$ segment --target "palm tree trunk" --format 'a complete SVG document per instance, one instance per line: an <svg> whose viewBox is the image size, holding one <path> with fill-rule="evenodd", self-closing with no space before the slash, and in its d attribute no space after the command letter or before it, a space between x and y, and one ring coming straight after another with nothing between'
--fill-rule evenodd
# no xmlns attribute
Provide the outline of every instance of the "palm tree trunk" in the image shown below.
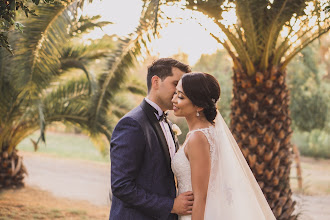
<svg viewBox="0 0 330 220"><path fill-rule="evenodd" d="M17 150L15 150L10 154L9 155L7 151L4 151L0 152L0 189L9 188L16 188L24 186L24 182L23 181L25 174L27 174L25 167L22 163L22 157L17 154Z"/></svg>
<svg viewBox="0 0 330 220"><path fill-rule="evenodd" d="M234 70L233 85L233 97L231 105L231 122L230 126L233 134L245 157L274 213L276 219L294 219L297 217L292 215L295 204L291 199L292 192L290 186L290 181L289 177L292 155L292 146L290 142L292 132L289 108L289 92L287 88L285 80L286 72L280 72L274 66L271 70L263 73L259 72L251 77L244 73Z"/></svg>

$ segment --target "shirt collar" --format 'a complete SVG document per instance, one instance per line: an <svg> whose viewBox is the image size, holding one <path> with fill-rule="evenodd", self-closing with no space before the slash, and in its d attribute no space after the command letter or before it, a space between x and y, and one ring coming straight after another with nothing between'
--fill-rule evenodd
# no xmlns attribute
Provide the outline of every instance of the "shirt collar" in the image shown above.
<svg viewBox="0 0 330 220"><path fill-rule="evenodd" d="M157 104L153 102L149 99L146 97L145 96L145 101L149 104L155 109L157 109L155 110L159 113L157 114L156 114L158 118L162 115L163 115L163 111L161 109Z"/></svg>

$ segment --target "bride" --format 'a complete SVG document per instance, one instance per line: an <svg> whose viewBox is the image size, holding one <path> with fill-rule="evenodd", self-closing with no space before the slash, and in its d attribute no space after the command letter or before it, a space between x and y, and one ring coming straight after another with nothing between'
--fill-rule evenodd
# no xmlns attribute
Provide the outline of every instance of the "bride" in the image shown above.
<svg viewBox="0 0 330 220"><path fill-rule="evenodd" d="M172 168L178 182L178 194L192 190L194 194L194 202L192 210L192 215L179 216L180 220L200 219L211 220L276 220L259 186L241 152L237 144L220 114L216 108L216 103L220 96L220 87L218 82L212 75L205 73L188 73L183 76L176 87L176 92L172 99L174 114L179 117L185 117L187 121L189 129L185 142L175 155L172 161Z"/></svg>

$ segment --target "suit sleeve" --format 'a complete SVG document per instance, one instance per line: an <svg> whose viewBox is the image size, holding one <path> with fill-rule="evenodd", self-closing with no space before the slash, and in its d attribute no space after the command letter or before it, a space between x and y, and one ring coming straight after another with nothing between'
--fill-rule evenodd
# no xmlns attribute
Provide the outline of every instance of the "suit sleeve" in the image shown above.
<svg viewBox="0 0 330 220"><path fill-rule="evenodd" d="M169 215L173 207L174 199L170 197L161 196L157 194L152 193L136 184L136 179L143 162L146 143L144 134L140 124L131 118L125 117L117 125L112 135L110 150L111 166L111 186L114 197L115 196L127 204L137 209L150 216L159 218Z"/></svg>

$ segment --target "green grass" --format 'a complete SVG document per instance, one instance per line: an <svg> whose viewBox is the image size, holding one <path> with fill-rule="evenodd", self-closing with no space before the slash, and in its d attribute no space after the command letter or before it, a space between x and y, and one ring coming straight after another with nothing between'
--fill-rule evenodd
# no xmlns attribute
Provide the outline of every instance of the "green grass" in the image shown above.
<svg viewBox="0 0 330 220"><path fill-rule="evenodd" d="M46 144L39 142L39 148L37 152L65 158L79 159L95 161L100 162L109 162L109 156L105 155L103 156L99 150L95 147L89 137L84 135L78 135L67 133L62 133L46 132ZM30 139L37 140L39 136L39 132L35 132L35 133L25 139L18 145L17 150L22 151L33 152L34 148L32 143Z"/></svg>

